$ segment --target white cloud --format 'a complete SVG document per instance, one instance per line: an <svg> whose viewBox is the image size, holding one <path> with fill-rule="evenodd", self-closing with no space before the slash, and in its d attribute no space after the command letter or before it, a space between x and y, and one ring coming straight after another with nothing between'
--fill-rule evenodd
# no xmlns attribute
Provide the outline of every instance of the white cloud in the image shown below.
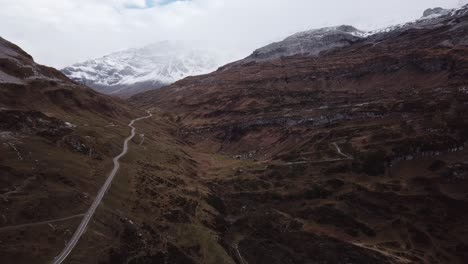
<svg viewBox="0 0 468 264"><path fill-rule="evenodd" d="M293 33L312 28L342 24L352 24L360 28L369 29L386 25L408 21L420 17L424 9L437 6L454 7L462 3L458 0L397 0L391 1L357 0L205 0L179 1L166 5L156 5L151 8L146 8L146 1L140 0L0 0L0 36L16 43L34 56L38 62L59 67L90 58L101 56L113 51L131 47L136 47L163 40L182 40L198 47L212 49L239 57L247 55L256 48L285 37ZM158 0L154 2L163 4L164 0ZM139 8L125 8L130 6Z"/></svg>

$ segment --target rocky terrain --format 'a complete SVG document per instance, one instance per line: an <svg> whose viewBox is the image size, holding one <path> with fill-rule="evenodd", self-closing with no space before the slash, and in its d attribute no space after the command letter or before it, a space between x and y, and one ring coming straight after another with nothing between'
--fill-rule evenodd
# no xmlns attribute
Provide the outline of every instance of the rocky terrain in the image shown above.
<svg viewBox="0 0 468 264"><path fill-rule="evenodd" d="M111 168L111 159L121 151L123 139L129 135L128 121L149 110L154 117L136 123L137 135L130 143L128 154L121 161L121 168L86 232L65 263L370 263L466 263L468 248L468 163L468 103L468 7L457 10L429 10L420 20L367 34L348 26L309 31L259 50L244 60L227 65L210 74L186 78L166 87L134 96L127 102L100 94L69 79L57 70L36 64L30 55L5 39L0 41L0 263L50 263L69 240ZM301 45L311 50L302 52Z"/></svg>
<svg viewBox="0 0 468 264"><path fill-rule="evenodd" d="M465 121L467 112L468 45L466 37L468 30L468 7L430 15L418 21L390 28L313 55L300 52L291 56L275 55L266 60L249 58L226 66L209 75L187 78L168 87L133 97L132 102L137 106L158 107L180 126L179 133L198 154L198 177L211 192L209 203L215 210L216 222L206 225L219 233L220 242L236 263L466 263L468 242L465 208L468 204L466 192L468 186L466 165L468 125ZM268 49L278 53L284 50Z"/></svg>
<svg viewBox="0 0 468 264"><path fill-rule="evenodd" d="M130 49L110 54L101 58L90 60L72 65L63 69L62 72L74 81L84 84L102 93L107 94L114 95L126 98L139 93L161 87L175 82L188 76L204 74L215 70L219 66L218 57L214 54L204 51L186 47L185 45L166 41L157 43L136 49Z"/></svg>

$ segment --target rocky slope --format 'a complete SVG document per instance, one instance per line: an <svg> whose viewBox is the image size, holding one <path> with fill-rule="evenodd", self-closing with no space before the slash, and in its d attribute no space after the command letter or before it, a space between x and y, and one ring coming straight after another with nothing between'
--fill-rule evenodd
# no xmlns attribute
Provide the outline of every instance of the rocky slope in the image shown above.
<svg viewBox="0 0 468 264"><path fill-rule="evenodd" d="M467 214L464 209L468 205L467 122L468 43L466 38L468 29L468 7L439 14L430 14L418 21L394 27L312 56L304 53L275 56L258 60L249 59L228 65L209 75L187 78L167 87L132 97L132 102L137 106L158 107L180 126L179 133L198 154L193 157L198 167L197 178L206 185L211 195L209 201L217 222L205 224L218 232L222 245L237 263L344 263L466 263L468 259Z"/></svg>
<svg viewBox="0 0 468 264"><path fill-rule="evenodd" d="M126 97L142 92L164 86L189 76L208 73L215 70L219 66L216 55L210 53L185 47L184 45L170 42L162 42L137 49L130 49L110 54L101 58L91 60L73 65L62 69L62 72L72 79L76 81L87 85L102 93Z"/></svg>
<svg viewBox="0 0 468 264"><path fill-rule="evenodd" d="M131 132L127 126L130 119L143 115L145 111L131 110L121 101L98 93L86 87L77 84L55 69L36 64L31 56L12 43L0 38L0 263L50 263L62 249L81 219L107 175L114 156L121 152L123 139ZM99 208L101 218L109 220L111 231L106 240L111 246L119 243L119 230L124 230L125 221L119 226L119 219L138 219L137 214L127 211L124 203L129 201L128 190L133 187L128 182L138 182L133 175L123 172L119 174L121 180L113 185L120 191L117 196L111 196L105 200L106 205ZM152 142L151 133L159 133L158 142L172 147L171 138L167 131L171 126L155 121L147 121L146 125L151 124L151 130L147 128L146 142ZM176 148L158 151L169 158L182 156ZM104 232L101 227L89 227L89 233ZM122 166L136 169L141 167L123 162ZM132 143L130 148L137 148L138 144ZM100 254L87 255L93 259ZM153 228L155 223L151 222L148 226ZM179 166L184 166L185 162L181 161ZM121 214L114 214L118 208ZM138 125L141 130L145 123ZM166 163L162 168L170 168ZM105 260L110 253L106 251ZM179 208L175 204L171 208ZM179 167L173 170L179 172ZM94 263L86 260L85 263ZM157 157L162 161L166 159Z"/></svg>
<svg viewBox="0 0 468 264"><path fill-rule="evenodd" d="M121 152L123 140L131 133L128 124L129 120L147 113L137 108L133 110L120 100L100 94L70 80L57 70L36 64L30 55L6 40L0 38L0 263L16 263L20 264L49 263L62 251L76 229L110 171L113 157ZM137 135L129 144L129 152L121 161L121 167L97 212L77 246L68 257L66 262L75 263L234 263L228 248L219 243L216 229L217 219L211 204L216 204L216 198L197 177L203 170L195 159L199 155L176 134L179 127L153 108L153 117L136 123Z"/></svg>
<svg viewBox="0 0 468 264"><path fill-rule="evenodd" d="M63 245L60 241L67 235L61 227L44 237L40 237L29 229L4 229L5 227L61 218L84 212L89 200L85 194L94 192L94 186L104 179L97 171L102 170L114 152L118 151L119 145L117 141L125 135L127 131L107 130L99 127L109 123L124 124L135 114L120 101L99 94L86 87L75 84L59 71L48 67L36 64L31 56L12 43L0 38L0 210L0 263L31 263L48 262ZM40 253L33 253L34 248L42 248ZM44 225L35 227L47 231ZM74 219L64 223L69 225Z"/></svg>

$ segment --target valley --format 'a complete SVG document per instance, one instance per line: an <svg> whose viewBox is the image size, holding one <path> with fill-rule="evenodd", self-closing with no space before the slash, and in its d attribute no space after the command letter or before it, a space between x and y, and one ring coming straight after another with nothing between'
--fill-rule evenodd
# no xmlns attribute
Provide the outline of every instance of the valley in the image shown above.
<svg viewBox="0 0 468 264"><path fill-rule="evenodd" d="M431 9L420 20L369 34L348 25L302 32L257 50L245 59L228 64L211 73L187 77L167 86L137 94L126 100L102 94L68 78L59 71L36 63L31 56L12 43L0 38L0 263L185 263L189 264L246 263L394 263L466 263L468 259L468 118L468 6L453 10Z"/></svg>

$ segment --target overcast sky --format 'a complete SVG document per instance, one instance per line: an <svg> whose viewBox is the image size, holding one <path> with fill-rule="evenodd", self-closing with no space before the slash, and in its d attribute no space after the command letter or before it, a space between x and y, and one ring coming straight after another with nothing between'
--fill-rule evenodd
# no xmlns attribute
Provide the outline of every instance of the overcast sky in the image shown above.
<svg viewBox="0 0 468 264"><path fill-rule="evenodd" d="M188 42L195 47L218 51L230 55L232 59L246 56L254 50L271 42L280 40L291 34L308 29L345 24L349 24L365 30L418 19L426 8L439 6L447 8L453 8L468 2L468 0L187 0L183 1L167 0L0 0L0 36L22 47L40 63L60 68L84 60L105 55L114 51L132 47L138 47L158 41L168 40Z"/></svg>

